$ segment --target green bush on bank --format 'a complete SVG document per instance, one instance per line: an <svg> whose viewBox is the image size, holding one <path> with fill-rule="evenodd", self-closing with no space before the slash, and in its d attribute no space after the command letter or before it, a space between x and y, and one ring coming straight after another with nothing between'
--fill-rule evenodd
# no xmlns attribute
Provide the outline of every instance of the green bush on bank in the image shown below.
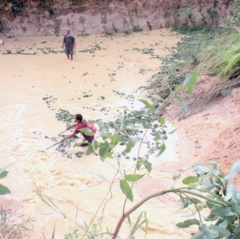
<svg viewBox="0 0 240 239"><path fill-rule="evenodd" d="M240 36L239 32L233 29L225 28L183 28L176 31L183 36L175 48L170 49L170 54L162 59L163 63L158 74L152 77L152 81L149 88L158 88L156 93L158 96L157 101L164 104L161 105L161 110L173 99L179 86L183 84L184 76L196 68L200 76L204 75L208 75L215 78L207 90L203 92L203 94L194 99L194 105L190 106L194 108L194 112L201 110L218 95L226 96L228 90L239 85L240 81L239 72L240 74L240 43L239 45Z"/></svg>
<svg viewBox="0 0 240 239"><path fill-rule="evenodd" d="M177 46L170 49L170 54L165 57L161 57L162 63L158 74L152 77L152 81L149 88L159 88L160 90L158 93L160 94L161 98L166 99L169 95L176 85L183 83L186 74L194 69L199 65L200 61L200 54L207 45L211 45L211 43L214 39L222 37L225 33L226 34L230 33L228 29L220 28L194 28L184 27L186 28L177 29L177 34L180 34L181 39Z"/></svg>

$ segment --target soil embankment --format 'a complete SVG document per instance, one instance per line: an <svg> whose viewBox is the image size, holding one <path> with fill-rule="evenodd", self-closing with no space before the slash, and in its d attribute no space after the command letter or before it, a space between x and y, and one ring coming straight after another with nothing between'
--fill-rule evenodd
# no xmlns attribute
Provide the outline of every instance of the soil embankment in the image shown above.
<svg viewBox="0 0 240 239"><path fill-rule="evenodd" d="M199 0L159 0L155 1L149 0L145 1L135 0L131 1L125 0L95 0L91 1L87 0L70 0L66 1L60 0L25 0L7 1L3 0L0 6L0 33L10 36L33 35L61 35L67 27L71 28L75 35L81 35L101 33L110 34L121 32L126 32L126 33L170 27L178 27L189 26L193 27L220 26L233 9L234 1L222 0L217 1Z"/></svg>
<svg viewBox="0 0 240 239"><path fill-rule="evenodd" d="M221 94L205 107L205 109L188 117L184 117L182 106L178 101L175 101L167 108L165 116L170 120L174 120L177 128L180 139L177 144L177 151L178 157L181 162L191 162L191 165L198 164L204 164L208 165L212 161L219 163L223 172L227 174L234 163L239 160L240 151L240 147L238 143L240 136L240 89L236 88L229 91L227 95L224 98ZM199 80L194 93L193 96L183 96L186 103L192 102L196 101L194 110L197 112L199 108L203 108L197 104L198 96L211 87L210 83L214 80L207 76L202 76ZM240 181L239 177L235 177L234 182L237 187Z"/></svg>

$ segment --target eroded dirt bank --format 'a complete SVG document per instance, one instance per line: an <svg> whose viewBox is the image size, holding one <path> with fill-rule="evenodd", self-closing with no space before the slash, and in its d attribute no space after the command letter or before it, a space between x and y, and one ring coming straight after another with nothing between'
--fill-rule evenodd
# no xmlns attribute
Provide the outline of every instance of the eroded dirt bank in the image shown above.
<svg viewBox="0 0 240 239"><path fill-rule="evenodd" d="M174 120L180 139L177 144L177 153L178 157L181 162L187 162L192 165L197 164L204 164L209 165L211 160L220 164L223 172L227 174L233 164L240 159L240 146L238 142L240 137L240 88L237 88L230 90L224 98L221 94L217 97L201 111L187 117L184 115L182 107L176 100L167 108L165 115L169 120ZM198 111L202 108L202 104L198 105L198 95L200 95L211 87L212 78L207 76L201 76L194 93L193 96L183 96L186 102L186 103L195 102L195 108L193 111ZM240 181L239 177L235 177L234 183L238 186Z"/></svg>
<svg viewBox="0 0 240 239"><path fill-rule="evenodd" d="M58 35L63 33L67 27L71 28L75 35L79 35L101 33L113 34L117 32L127 32L149 30L170 27L175 27L188 26L192 27L211 26L220 26L231 12L234 6L234 1L222 0L217 1L199 0L157 0L155 1L151 0L143 1L135 0L131 1L125 0L106 0L80 1L47 0L7 1L3 0L0 6L1 17L0 20L0 33L10 36L31 35Z"/></svg>

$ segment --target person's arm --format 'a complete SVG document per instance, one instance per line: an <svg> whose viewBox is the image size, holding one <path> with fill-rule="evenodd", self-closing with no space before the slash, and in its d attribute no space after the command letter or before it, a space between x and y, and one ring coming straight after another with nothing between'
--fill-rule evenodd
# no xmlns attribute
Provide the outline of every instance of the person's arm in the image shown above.
<svg viewBox="0 0 240 239"><path fill-rule="evenodd" d="M76 134L75 130L73 133L65 138L64 138L59 142L63 142L68 139L73 138Z"/></svg>
<svg viewBox="0 0 240 239"><path fill-rule="evenodd" d="M74 124L69 126L68 125L67 130L69 130L71 128L76 126L78 124Z"/></svg>
<svg viewBox="0 0 240 239"><path fill-rule="evenodd" d="M65 42L65 38L64 36L62 44L62 48L64 48Z"/></svg>
<svg viewBox="0 0 240 239"><path fill-rule="evenodd" d="M76 41L74 36L73 39L73 48L76 49Z"/></svg>

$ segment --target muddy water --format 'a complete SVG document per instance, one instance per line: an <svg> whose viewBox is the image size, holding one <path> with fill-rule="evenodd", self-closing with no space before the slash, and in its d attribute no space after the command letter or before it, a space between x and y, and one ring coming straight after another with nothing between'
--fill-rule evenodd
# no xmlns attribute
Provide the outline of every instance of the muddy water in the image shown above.
<svg viewBox="0 0 240 239"><path fill-rule="evenodd" d="M66 124L56 119L56 112L60 109L68 110L73 114L81 112L86 119L97 119L106 120L115 119L117 115L127 109L138 109L142 106L137 100L144 97L143 91L138 88L146 85L149 78L158 72L158 68L161 64L160 60L153 56L165 56L168 52L166 48L175 46L179 39L176 35L166 30L136 33L126 36L104 36L100 35L77 37L77 53L73 61L69 61L61 51L61 37L40 37L2 38L5 44L0 46L1 54L10 51L14 53L24 50L25 55L11 54L13 55L0 54L0 60L1 70L0 75L1 97L0 106L1 167L14 163L9 169L9 175L0 182L12 189L12 197L22 201L24 214L31 217L33 230L30 238L50 238L53 228L56 222L56 238L64 238L65 234L70 232L75 228L84 228L84 222L89 222L97 212L95 222L102 216L103 209L100 205L104 199L110 199L111 193L106 196L116 171L117 164L115 159L111 159L105 164L97 157L93 155L88 156L67 158L53 148L45 150L54 142L44 136L53 137L65 129ZM142 209L148 212L150 234L145 238L187 238L190 232L177 229L175 224L181 220L181 216L177 211L179 207L177 201L168 199L161 201L155 199L145 205L132 216L132 220L136 219ZM106 231L106 227L113 230L121 212L124 198L119 189L119 185L115 182L112 189L112 199L105 205L102 227L102 231ZM158 183L156 189L165 183L169 185L172 177L171 173L161 172L161 160L154 161L157 166L149 178ZM142 185L138 184L134 200L134 204L148 194L152 181L146 179ZM161 159L173 161L177 160L172 149ZM129 160L121 159L121 167L126 170L130 169L132 164ZM122 229L119 235L123 239L127 238L129 231L127 223ZM50 96L54 98L48 105L44 99ZM140 229L137 238L144 238L144 233ZM76 151L86 152L85 147ZM128 203L127 208L132 207L133 203ZM173 145L176 138L172 138L173 142L167 143ZM75 152L76 148L72 148L68 151ZM27 53L38 53L32 56Z"/></svg>

